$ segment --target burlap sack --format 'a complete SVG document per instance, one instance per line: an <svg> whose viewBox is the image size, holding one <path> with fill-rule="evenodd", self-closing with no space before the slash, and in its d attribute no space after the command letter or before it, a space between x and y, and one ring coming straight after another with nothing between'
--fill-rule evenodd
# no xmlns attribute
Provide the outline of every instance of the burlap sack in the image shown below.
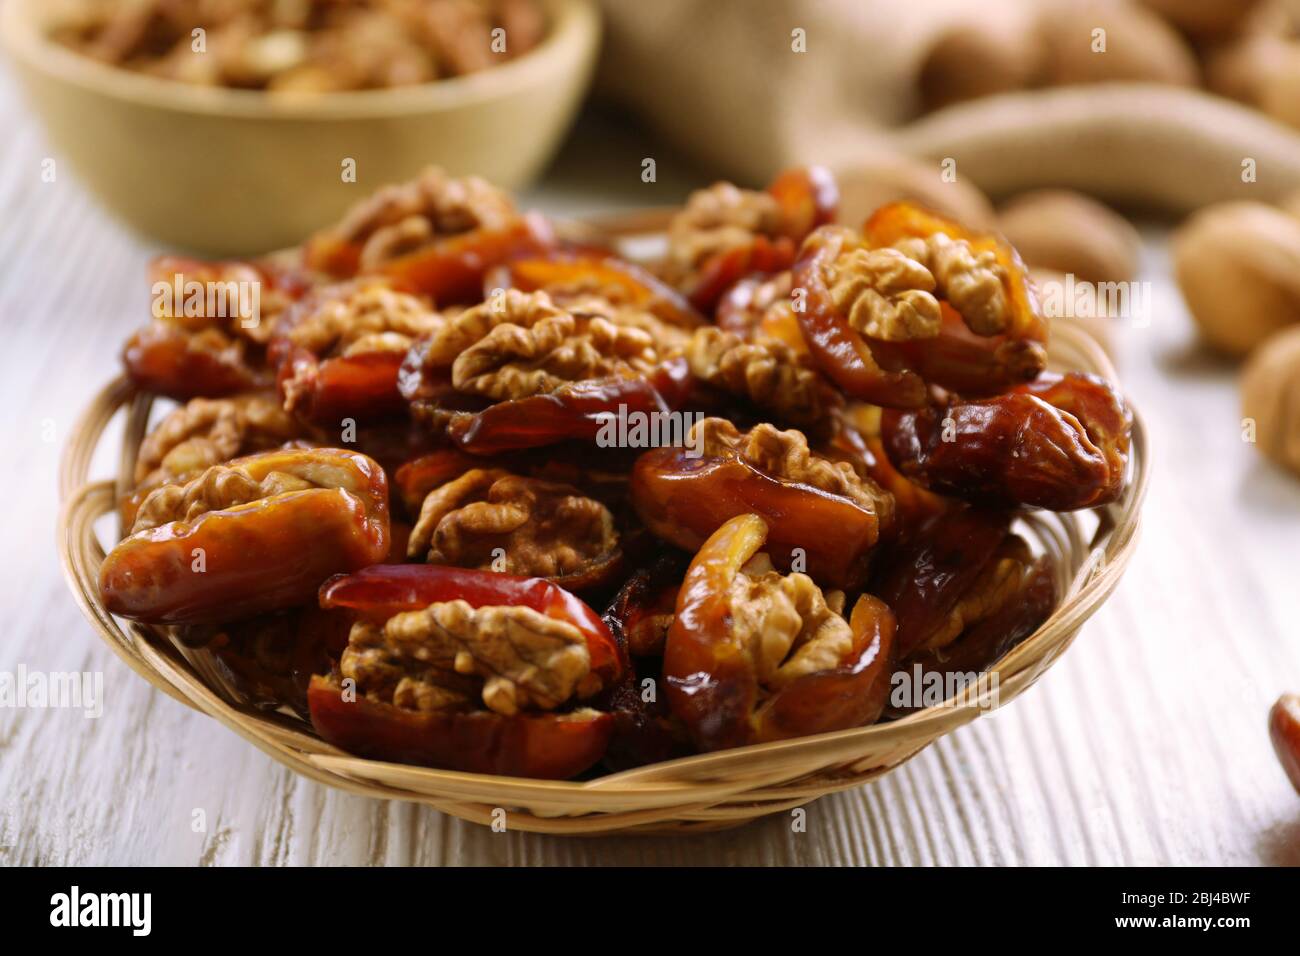
<svg viewBox="0 0 1300 956"><path fill-rule="evenodd" d="M989 96L922 115L918 76L923 60L938 38L958 25L996 12L999 32L1029 29L1050 0L999 0L996 4L943 0L606 0L607 38L599 89L642 114L667 140L720 173L747 183L761 183L785 165L822 162L863 184L904 182L897 190L975 219L986 206L971 183L996 198L1038 186L1073 187L1114 203L1149 206L1180 213L1210 202L1233 198L1276 200L1300 187L1300 135L1253 110L1194 89L1143 83L1059 87ZM939 178L944 158L957 173L956 184ZM1243 162L1253 159L1257 182L1242 181Z"/></svg>

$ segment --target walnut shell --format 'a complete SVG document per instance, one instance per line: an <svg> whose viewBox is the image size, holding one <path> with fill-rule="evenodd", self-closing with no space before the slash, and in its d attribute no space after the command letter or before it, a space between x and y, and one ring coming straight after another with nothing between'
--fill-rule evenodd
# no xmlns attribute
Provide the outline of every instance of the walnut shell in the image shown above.
<svg viewBox="0 0 1300 956"><path fill-rule="evenodd" d="M1174 233L1172 247L1175 273L1189 309L1208 344L1230 356L1244 356L1276 330L1300 321L1300 220L1265 204L1252 202L1231 202L1212 205L1196 213Z"/></svg>
<svg viewBox="0 0 1300 956"><path fill-rule="evenodd" d="M1177 31L1157 15L1141 7L1102 0L1081 0L1075 3L1046 6L1040 21L1040 28L1046 47L1045 84L1051 86L1120 81L1152 82L1188 86L1197 85L1198 65L1188 44ZM1099 28L1105 31L1105 51L1093 52L1093 32Z"/></svg>
<svg viewBox="0 0 1300 956"><path fill-rule="evenodd" d="M1285 68L1295 44L1283 36L1267 33L1253 33L1240 36L1216 47L1205 56L1205 86L1219 95L1257 108L1264 99L1264 92L1271 84L1271 78Z"/></svg>
<svg viewBox="0 0 1300 956"><path fill-rule="evenodd" d="M1268 458L1300 475L1300 326L1280 331L1270 338L1255 352L1243 371L1240 385L1243 418L1255 420L1255 445Z"/></svg>
<svg viewBox="0 0 1300 956"><path fill-rule="evenodd" d="M1258 92L1258 106L1267 114L1294 127L1300 127L1300 40L1278 40L1279 48L1268 65L1268 71L1260 78Z"/></svg>
<svg viewBox="0 0 1300 956"><path fill-rule="evenodd" d="M935 110L954 103L1032 86L1043 70L1043 44L1035 32L1036 26L1026 10L1013 7L1000 8L992 6L981 9L979 18L953 24L937 37L921 61L917 83L924 110Z"/></svg>
<svg viewBox="0 0 1300 956"><path fill-rule="evenodd" d="M1277 206L1284 212L1300 221L1300 191L1292 191L1277 202Z"/></svg>
<svg viewBox="0 0 1300 956"><path fill-rule="evenodd" d="M1123 217L1087 196L1068 190L1038 190L1017 196L1001 209L998 226L1030 266L1072 275L1078 280L1093 282L1130 281L1136 273L1140 242L1137 232Z"/></svg>
<svg viewBox="0 0 1300 956"><path fill-rule="evenodd" d="M1141 0L1143 5L1159 14L1175 27L1192 36L1205 39L1210 39L1228 34L1237 29L1257 5L1260 0Z"/></svg>

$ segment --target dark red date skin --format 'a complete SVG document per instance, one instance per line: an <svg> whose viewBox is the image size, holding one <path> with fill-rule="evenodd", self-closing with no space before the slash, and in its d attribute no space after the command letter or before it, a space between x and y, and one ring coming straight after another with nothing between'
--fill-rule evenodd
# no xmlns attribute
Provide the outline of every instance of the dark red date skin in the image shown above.
<svg viewBox="0 0 1300 956"><path fill-rule="evenodd" d="M164 322L153 322L136 333L129 339L123 354L123 363L131 380L139 389L184 402L197 397L219 397L264 388L270 382L270 372L252 367L239 348L233 345L219 351L198 345L182 330Z"/></svg>
<svg viewBox="0 0 1300 956"><path fill-rule="evenodd" d="M648 566L638 569L624 584L603 616L611 631L630 653L640 656L658 656L663 654L662 637L654 621L674 613L679 591L688 563L687 557L680 552L662 554Z"/></svg>
<svg viewBox="0 0 1300 956"><path fill-rule="evenodd" d="M886 410L882 418L882 439L889 458L905 477L933 491L990 506L1028 505L1063 512L1114 502L1122 489L1132 417L1122 399L1106 382L1088 375L1050 376L989 399L950 402L911 412Z"/></svg>
<svg viewBox="0 0 1300 956"><path fill-rule="evenodd" d="M699 548L721 525L741 514L758 513L767 523L770 555L778 567L789 568L796 548L806 556L806 572L819 582L848 589L860 585L866 574L871 552L882 532L879 516L847 498L831 495L800 483L778 481L736 456L718 457L691 457L686 449L669 447L649 451L639 458L632 472L631 497L638 514L655 535L691 552Z"/></svg>
<svg viewBox="0 0 1300 956"><path fill-rule="evenodd" d="M493 572L436 565L382 565L335 577L321 586L319 600L322 609L344 608L382 622L404 611L422 609L436 603L460 599L474 607L495 606L522 606L575 625L586 638L592 671L600 675L608 687L620 678L626 666L625 657L603 620L585 603L561 587L542 578L528 578Z"/></svg>
<svg viewBox="0 0 1300 956"><path fill-rule="evenodd" d="M1045 556L1037 561L1020 593L993 614L968 628L951 644L943 648L919 652L904 660L898 667L911 676L919 666L923 688L926 675L933 672L946 676L950 674L980 674L992 667L1011 650L1034 633L1049 617L1057 604L1057 592L1049 560ZM901 716L915 707L889 708L892 715ZM978 697L985 688L968 685L967 693Z"/></svg>
<svg viewBox="0 0 1300 956"><path fill-rule="evenodd" d="M554 444L571 440L596 441L610 416L619 414L620 410L645 414L666 413L679 406L689 394L691 378L684 359L675 359L661 365L651 376L627 376L576 382L550 393L498 403L480 411L454 416L448 428L448 436L459 447L474 454L487 455Z"/></svg>
<svg viewBox="0 0 1300 956"><path fill-rule="evenodd" d="M964 396L988 396L1032 381L1046 368L1046 351L1040 342L1028 339L1017 339L1004 335L984 337L971 332L959 315L947 302L941 302L941 323L939 335L932 339L897 342L874 341L869 344L873 355L885 368L913 370L924 381L956 392Z"/></svg>
<svg viewBox="0 0 1300 956"><path fill-rule="evenodd" d="M341 687L332 677L313 676L308 691L308 705L313 726L322 739L350 753L373 759L475 773L547 779L569 779L592 767L605 752L614 728L613 716L589 709L573 713L504 716L488 711L457 713L412 711L368 699L344 700Z"/></svg>
<svg viewBox="0 0 1300 956"><path fill-rule="evenodd" d="M1269 712L1269 726L1270 738L1276 754L1288 778L1298 793L1300 793L1300 694L1284 694L1275 703Z"/></svg>
<svg viewBox="0 0 1300 956"><path fill-rule="evenodd" d="M900 659L907 659L949 614L960 598L970 589L1009 532L1011 513L963 506L934 515L922 523L908 539L900 542L893 548L881 570L867 587L894 611L898 622L896 648Z"/></svg>
<svg viewBox="0 0 1300 956"><path fill-rule="evenodd" d="M398 387L398 376L406 356L405 352L373 352L322 360L305 349L297 348L289 352L279 369L278 378L282 396L287 382L293 379L306 386L296 399L292 411L299 417L312 424L337 427L346 419L362 423L380 422L405 416L409 406Z"/></svg>
<svg viewBox="0 0 1300 956"><path fill-rule="evenodd" d="M387 478L378 464L362 455L335 449L290 450L261 453L233 461L259 480L272 471L294 472L301 463L332 468L340 486L294 491L199 515L194 521L175 521L128 536L109 553L100 568L100 593L109 612L153 624L205 624L235 620L306 604L328 576L384 561L389 549ZM194 564L201 554L201 571Z"/></svg>
<svg viewBox="0 0 1300 956"><path fill-rule="evenodd" d="M746 562L764 546L767 528L761 517L741 514L724 525L702 546L691 563L679 594L675 618L665 647L664 670L671 713L685 724L698 748L709 751L860 726L874 721L885 707L894 642L894 616L884 603L866 594L856 604L850 618L854 641L837 666L801 677L760 702L756 663L733 634L730 586Z"/></svg>
<svg viewBox="0 0 1300 956"><path fill-rule="evenodd" d="M492 267L513 257L544 252L554 245L555 237L550 224L538 214L525 214L506 226L492 229L483 228L441 239L413 252L384 263L374 271L393 279L395 285L403 289L428 295L440 306L453 303L472 303L480 300L485 275ZM310 240L304 253L307 266L340 278L349 278L359 273L361 248L357 243L342 242L326 232Z"/></svg>

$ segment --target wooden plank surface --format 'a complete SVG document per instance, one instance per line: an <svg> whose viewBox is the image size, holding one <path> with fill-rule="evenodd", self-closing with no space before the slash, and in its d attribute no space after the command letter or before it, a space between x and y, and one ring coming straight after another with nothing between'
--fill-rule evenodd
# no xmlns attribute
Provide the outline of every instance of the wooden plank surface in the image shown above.
<svg viewBox="0 0 1300 956"><path fill-rule="evenodd" d="M84 623L64 584L54 546L56 470L61 445L80 406L115 370L121 341L146 316L145 262L155 249L126 233L99 211L45 140L6 76L0 78L0 113L7 131L0 149L0 314L4 371L0 384L7 453L0 462L7 535L0 551L1 671L88 672L103 674L104 714L95 720L68 709L0 708L0 862L24 864L753 864L1300 864L1300 805L1270 753L1264 725L1267 705L1281 690L1300 688L1300 483L1263 464L1241 438L1233 371L1192 350L1191 326L1168 273L1163 232L1148 229L1144 269L1155 295L1151 324L1129 323L1119 331L1119 358L1125 386L1148 420L1156 459L1142 542L1124 583L1060 663L1016 703L947 737L886 779L809 805L804 833L785 815L730 832L686 838L559 839L479 828L423 808L351 797L296 777L211 721L155 692L120 663ZM549 210L569 212L676 201L698 174L662 155L657 186L640 183L640 156L654 155L634 136L588 121L533 199ZM55 183L41 182L41 161L52 155L58 163ZM96 471L109 475L113 461L104 454Z"/></svg>

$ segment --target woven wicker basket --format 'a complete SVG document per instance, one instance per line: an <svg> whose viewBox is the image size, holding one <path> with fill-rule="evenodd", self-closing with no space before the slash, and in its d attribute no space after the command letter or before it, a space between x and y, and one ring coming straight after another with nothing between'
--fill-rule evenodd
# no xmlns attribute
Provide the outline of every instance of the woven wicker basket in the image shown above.
<svg viewBox="0 0 1300 956"><path fill-rule="evenodd" d="M918 711L898 720L862 728L684 758L580 782L558 782L453 772L386 763L351 756L319 740L305 723L289 715L256 709L242 700L199 655L178 647L159 630L129 622L125 628L105 610L98 595L98 569L106 553L94 529L97 520L115 509L120 493L129 488L139 444L147 430L153 401L120 378L101 390L75 426L61 465L59 545L65 572L79 606L104 640L134 670L161 691L221 722L280 762L311 779L357 794L422 803L485 826L505 809L508 828L558 834L598 834L616 832L689 832L724 828L802 805L829 793L856 787L893 769L939 737L985 713L988 702L966 699ZM1123 498L1106 508L1071 514L1034 513L1022 523L1021 534L1057 558L1061 602L1045 625L997 663L999 707L1013 699L1034 682L1070 644L1084 622L1114 590L1134 547L1148 470L1148 453L1142 419L1136 415L1129 478ZM1057 322L1050 351L1053 368L1093 372L1115 380L1114 368L1097 344L1076 326ZM108 424L121 411L126 417L118 480L87 480L92 456ZM659 228L663 215L651 212L584 226L584 238L624 239Z"/></svg>

